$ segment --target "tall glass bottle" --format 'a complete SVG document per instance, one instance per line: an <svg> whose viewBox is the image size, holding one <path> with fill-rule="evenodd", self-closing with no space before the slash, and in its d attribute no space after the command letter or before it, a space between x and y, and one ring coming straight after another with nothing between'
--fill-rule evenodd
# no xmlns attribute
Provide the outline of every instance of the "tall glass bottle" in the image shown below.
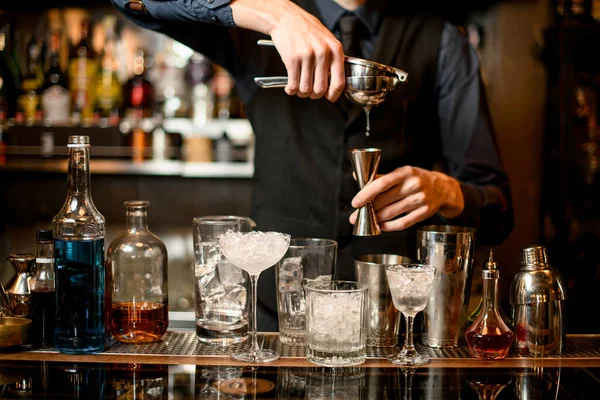
<svg viewBox="0 0 600 400"><path fill-rule="evenodd" d="M13 118L16 111L16 106L18 94L21 84L21 76L19 68L14 55L14 50L12 44L12 38L13 28L10 20L3 15L0 15L0 79L2 83L0 90L0 106L4 119Z"/></svg>
<svg viewBox="0 0 600 400"><path fill-rule="evenodd" d="M138 117L137 115L141 109L141 118L148 118L152 117L154 110L154 88L152 84L147 78L147 69L151 63L151 59L147 57L142 49L138 49L135 53L133 61L134 67L134 75L123 85L123 105L125 117L136 121Z"/></svg>
<svg viewBox="0 0 600 400"><path fill-rule="evenodd" d="M119 341L127 343L142 343L159 341L166 331L168 324L167 269L168 260L166 246L158 237L148 230L147 221L147 213L148 201L125 201L127 229L125 233L113 240L107 251L107 287L108 319L111 334Z"/></svg>
<svg viewBox="0 0 600 400"><path fill-rule="evenodd" d="M65 125L69 122L70 106L70 96L68 88L68 80L61 67L60 53L61 35L61 30L56 30L51 33L51 53L49 66L45 76L45 80L42 89L42 105L43 117L46 124L53 125Z"/></svg>
<svg viewBox="0 0 600 400"><path fill-rule="evenodd" d="M466 330L465 335L469 351L473 357L480 359L502 359L507 355L513 340L514 334L503 320L500 314L498 306L498 286L499 272L496 264L493 260L493 253L491 249L489 260L482 274L483 282L483 305L481 313L470 327Z"/></svg>
<svg viewBox="0 0 600 400"><path fill-rule="evenodd" d="M53 219L55 245L56 283L56 295L57 299L54 344L58 351L70 354L86 354L104 351L105 345L105 322L104 281L105 277L104 252L105 219L96 208L92 200L90 189L90 142L88 136L70 136L68 143L69 150L68 163L68 191L66 200L62 208Z"/></svg>
<svg viewBox="0 0 600 400"><path fill-rule="evenodd" d="M119 108L121 100L121 84L117 78L118 64L115 57L116 45L116 26L117 20L115 16L111 15L107 15L103 19L102 23L105 34L105 38L104 45L100 61L100 66L98 74L96 90L96 108L99 114L101 126L116 126L119 121Z"/></svg>
<svg viewBox="0 0 600 400"><path fill-rule="evenodd" d="M69 72L72 101L72 113L73 123L87 125L91 124L93 117L93 113L95 101L97 66L97 58L96 54L88 42L90 24L88 19L83 19L81 26L81 39L79 43L73 47L70 56Z"/></svg>
<svg viewBox="0 0 600 400"><path fill-rule="evenodd" d="M31 344L33 348L50 347L53 345L55 311L56 307L55 284L54 259L54 240L52 230L41 229L36 232L37 250L35 268L31 275L30 281L31 301L31 317L32 321L31 338Z"/></svg>

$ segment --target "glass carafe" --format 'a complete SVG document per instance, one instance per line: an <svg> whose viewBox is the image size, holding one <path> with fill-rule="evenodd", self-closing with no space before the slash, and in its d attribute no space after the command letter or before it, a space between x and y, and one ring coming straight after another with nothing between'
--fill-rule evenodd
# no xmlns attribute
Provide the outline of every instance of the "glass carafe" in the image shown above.
<svg viewBox="0 0 600 400"><path fill-rule="evenodd" d="M63 206L53 219L53 232L55 243L55 266L56 314L54 337L54 347L61 352L71 354L86 354L104 351L106 337L104 292L105 288L104 253L105 219L96 208L92 200L90 185L90 141L88 136L70 136L68 142L68 190L67 197Z"/></svg>
<svg viewBox="0 0 600 400"><path fill-rule="evenodd" d="M208 216L194 218L193 225L196 307L196 331L199 340L203 342L224 345L241 342L248 338L248 316L250 285L248 273L235 266L222 255L218 237L228 231L241 232L250 232L256 224L250 218L234 216Z"/></svg>
<svg viewBox="0 0 600 400"><path fill-rule="evenodd" d="M147 213L148 201L125 201L127 229L125 233L113 240L107 251L107 282L108 324L112 335L119 341L126 343L142 343L159 341L166 331L168 324L168 297L167 290L168 258L166 248L162 240L147 229Z"/></svg>

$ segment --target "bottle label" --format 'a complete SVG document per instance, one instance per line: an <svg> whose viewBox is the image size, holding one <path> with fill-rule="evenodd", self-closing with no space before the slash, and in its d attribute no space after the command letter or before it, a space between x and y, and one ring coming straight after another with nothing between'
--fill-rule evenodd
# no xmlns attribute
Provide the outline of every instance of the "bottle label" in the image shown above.
<svg viewBox="0 0 600 400"><path fill-rule="evenodd" d="M70 108L70 95L67 89L59 85L53 85L44 91L42 98L42 105L44 118L50 120L50 124L64 124L68 123Z"/></svg>
<svg viewBox="0 0 600 400"><path fill-rule="evenodd" d="M36 113L39 103L39 97L34 90L20 96L18 101L20 107L23 112L25 120L35 120Z"/></svg>
<svg viewBox="0 0 600 400"><path fill-rule="evenodd" d="M69 72L71 79L70 84L74 106L81 115L82 120L91 119L93 116L93 108L95 101L95 92L96 86L95 79L97 68L96 63L92 60L83 57L79 57L72 60L70 65Z"/></svg>

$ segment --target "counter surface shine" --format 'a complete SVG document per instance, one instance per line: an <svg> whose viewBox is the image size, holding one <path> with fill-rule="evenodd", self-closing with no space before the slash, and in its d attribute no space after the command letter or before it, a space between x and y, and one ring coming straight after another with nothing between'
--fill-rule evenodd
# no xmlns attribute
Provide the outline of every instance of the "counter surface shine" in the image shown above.
<svg viewBox="0 0 600 400"><path fill-rule="evenodd" d="M534 358L511 355L504 360L482 361L470 358L465 349L441 350L418 347L433 357L432 364L414 369L403 368L390 364L384 357L391 349L369 349L367 362L357 367L335 368L318 367L306 361L303 348L281 345L276 334L260 335L262 347L277 348L284 357L272 363L253 366L234 361L227 355L242 348L245 344L224 348L200 344L193 332L169 331L161 343L142 345L125 345L110 341L105 353L79 356L60 354L51 349L32 351L22 349L0 352L0 398L171 399L435 399L493 399L488 394L496 392L498 399L597 399L600 391L600 335L568 335L566 352L561 356Z"/></svg>

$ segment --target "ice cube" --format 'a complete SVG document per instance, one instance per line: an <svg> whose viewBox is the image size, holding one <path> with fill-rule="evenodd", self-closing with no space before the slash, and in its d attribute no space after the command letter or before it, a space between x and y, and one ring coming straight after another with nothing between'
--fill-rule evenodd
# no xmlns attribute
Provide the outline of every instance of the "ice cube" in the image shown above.
<svg viewBox="0 0 600 400"><path fill-rule="evenodd" d="M234 265L226 259L222 259L218 262L217 267L221 284L228 288L231 287L236 287L236 286L244 283L244 275L242 270Z"/></svg>
<svg viewBox="0 0 600 400"><path fill-rule="evenodd" d="M283 259L279 267L279 292L286 292L290 291L295 292L302 290L303 270L302 261L302 257L290 257Z"/></svg>
<svg viewBox="0 0 600 400"><path fill-rule="evenodd" d="M226 300L229 306L239 311L243 311L245 307L247 298L247 292L245 286L238 285L229 290L226 295Z"/></svg>
<svg viewBox="0 0 600 400"><path fill-rule="evenodd" d="M201 301L204 301L205 303L214 304L218 303L226 294L224 286L220 283L218 279L213 278L205 284L200 287L200 291ZM213 277L215 275L213 272Z"/></svg>

